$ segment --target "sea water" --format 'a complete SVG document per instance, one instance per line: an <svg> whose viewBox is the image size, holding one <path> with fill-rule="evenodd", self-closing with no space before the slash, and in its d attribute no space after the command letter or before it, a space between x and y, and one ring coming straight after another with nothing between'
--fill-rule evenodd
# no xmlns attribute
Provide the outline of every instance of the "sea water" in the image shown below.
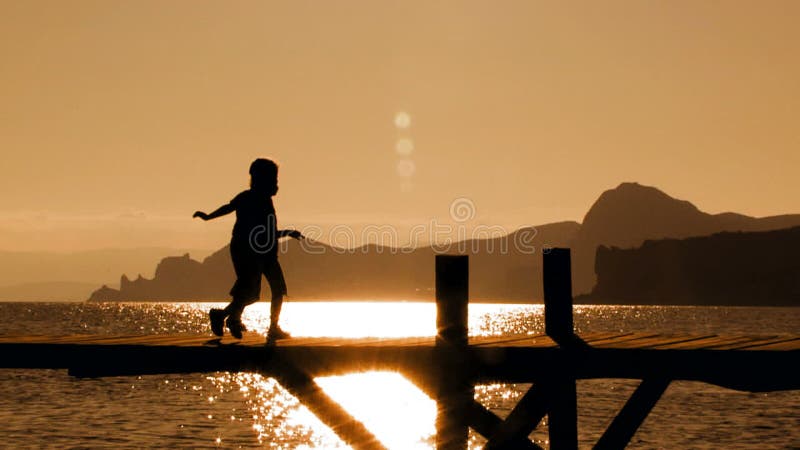
<svg viewBox="0 0 800 450"><path fill-rule="evenodd" d="M304 449L349 448L271 377L248 373L216 373L75 379L62 370L0 369L0 448L263 448ZM800 391L761 393L738 392L698 382L673 382L634 437L629 448L640 449L737 448L764 449L800 448ZM207 334L210 303L0 303L0 334ZM408 380L394 372L369 372L315 379L320 386L377 436L390 449L433 448L435 403ZM574 315L578 332L615 331L693 332L697 333L800 334L800 308L689 307L655 306L576 306ZM431 303L396 302L286 302L281 325L295 336L429 336L435 333L435 305ZM638 383L630 380L590 380L577 382L580 448L591 448ZM544 332L542 305L470 304L470 335L494 335ZM475 398L503 418L530 386L524 384L478 385ZM248 308L243 319L248 329L263 333L268 323L269 305L261 302ZM546 419L530 437L547 448ZM471 432L470 448L479 448L485 440Z"/></svg>

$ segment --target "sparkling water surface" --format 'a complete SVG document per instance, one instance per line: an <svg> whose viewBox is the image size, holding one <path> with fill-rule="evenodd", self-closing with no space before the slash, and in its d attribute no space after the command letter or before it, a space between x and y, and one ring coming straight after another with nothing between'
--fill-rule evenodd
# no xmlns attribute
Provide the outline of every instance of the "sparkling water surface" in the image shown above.
<svg viewBox="0 0 800 450"><path fill-rule="evenodd" d="M218 373L89 379L73 379L62 370L0 369L0 448L263 448L304 449L349 448L271 377L248 373ZM673 382L628 446L635 449L800 448L800 391L744 393L695 382ZM208 334L207 311L214 303L0 303L0 334ZM315 379L322 388L365 425L390 449L433 449L435 403L401 375L391 372L369 372ZM769 334L800 333L800 308L575 306L575 321L578 332L631 331ZM431 303L289 302L285 304L281 324L295 336L427 336L435 333L435 305ZM617 380L578 381L579 435L581 448L590 448L637 385L637 381ZM542 305L472 304L470 308L470 335L533 333L544 332ZM519 384L478 385L475 398L503 418L531 385ZM269 303L259 303L247 308L244 319L248 329L264 332L268 323ZM530 437L547 448L546 420ZM484 440L471 432L471 448L480 448Z"/></svg>

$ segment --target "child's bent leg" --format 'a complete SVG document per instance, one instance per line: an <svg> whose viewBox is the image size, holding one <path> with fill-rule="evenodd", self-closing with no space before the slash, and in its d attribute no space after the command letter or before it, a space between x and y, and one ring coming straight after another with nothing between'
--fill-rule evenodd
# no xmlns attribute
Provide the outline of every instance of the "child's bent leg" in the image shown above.
<svg viewBox="0 0 800 450"><path fill-rule="evenodd" d="M234 298L226 308L224 308L225 316L229 318L240 319L244 309L246 305L246 302L238 298Z"/></svg>
<svg viewBox="0 0 800 450"><path fill-rule="evenodd" d="M246 306L256 302L260 297L261 271L256 267L256 271L250 270L245 271L241 267L237 272L237 279L230 292L232 299L230 303L224 310L226 316L228 320L239 321Z"/></svg>
<svg viewBox="0 0 800 450"><path fill-rule="evenodd" d="M247 331L246 327L242 324L241 319L242 314L245 307L246 306L254 301L243 300L239 298L235 298L222 312L227 315L227 319L225 321L225 325L231 333L232 336L240 340L243 336L243 332Z"/></svg>
<svg viewBox="0 0 800 450"><path fill-rule="evenodd" d="M230 248L232 262L236 276L236 280L230 291L232 297L232 301L224 310L225 315L229 321L240 322L241 316L246 306L255 302L260 298L260 294L262 267L261 259L253 252L248 243L244 242L232 241Z"/></svg>

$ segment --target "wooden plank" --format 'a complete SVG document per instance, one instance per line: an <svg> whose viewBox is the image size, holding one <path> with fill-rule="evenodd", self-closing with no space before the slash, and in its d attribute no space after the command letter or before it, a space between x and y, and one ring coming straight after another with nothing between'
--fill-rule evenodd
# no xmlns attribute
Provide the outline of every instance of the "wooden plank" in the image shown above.
<svg viewBox="0 0 800 450"><path fill-rule="evenodd" d="M787 342L797 341L800 337L795 335L769 336L737 335L707 335L640 333L625 333L620 335L608 334L583 338L597 348L650 348L742 350ZM266 338L256 333L246 333L244 339L238 340L228 337L220 338L203 335L131 335L97 336L93 335L49 336L8 335L0 337L0 344L95 345L190 346L220 345L263 346ZM282 347L419 347L433 346L434 341L433 337L392 338L374 338L300 337L280 341L275 345ZM533 348L554 347L555 343L545 335L503 337L502 339L473 338L471 347L528 347ZM793 349L792 344L779 348Z"/></svg>
<svg viewBox="0 0 800 450"><path fill-rule="evenodd" d="M604 339L596 340L590 343L594 347L602 347L620 343L651 338L664 335L657 333L624 333L614 336L610 336Z"/></svg>
<svg viewBox="0 0 800 450"><path fill-rule="evenodd" d="M734 349L785 341L787 339L771 336L729 336L718 336L711 338L698 340L694 340L679 344L651 347L654 348L685 349L724 349L722 348Z"/></svg>
<svg viewBox="0 0 800 450"><path fill-rule="evenodd" d="M547 337L547 335L543 333L530 335L494 336L488 338L484 337L470 338L470 346L480 347L478 346L501 346L508 343L521 341L542 339Z"/></svg>
<svg viewBox="0 0 800 450"><path fill-rule="evenodd" d="M395 346L394 347L400 346L409 347L434 346L435 342L435 337L418 337L416 338L405 338L401 339L393 338L386 338L357 344L360 346L367 347Z"/></svg>
<svg viewBox="0 0 800 450"><path fill-rule="evenodd" d="M373 347L377 346L396 347L400 346L411 347L428 345L433 347L434 341L434 337L425 337L397 338L393 337L389 338L385 337L357 338L313 338L303 345L314 346L345 347ZM277 346L298 346L294 339L278 341Z"/></svg>
<svg viewBox="0 0 800 450"><path fill-rule="evenodd" d="M699 340L710 337L715 335L683 336L667 336L659 335L653 337L627 341L619 343L615 343L601 346L604 348L614 348L618 349L633 348L642 349L649 348L653 348L654 346L674 344Z"/></svg>
<svg viewBox="0 0 800 450"><path fill-rule="evenodd" d="M214 337L203 336L201 337L177 337L166 339L162 341L148 342L149 345L158 346L182 346L191 347L213 345L218 339ZM247 345L248 340L245 335L245 339L239 340L231 339L219 341L222 343L230 345L232 344L241 345ZM264 340L258 340L260 345L264 345Z"/></svg>
<svg viewBox="0 0 800 450"><path fill-rule="evenodd" d="M780 344L786 342L791 342L796 340L799 338L796 336L783 336L770 339L758 339L748 343L741 345L736 346L728 350L764 350L763 347L775 344Z"/></svg>
<svg viewBox="0 0 800 450"><path fill-rule="evenodd" d="M627 334L616 336L598 336L596 340L588 340L594 347L637 348L713 348L721 350L746 349L798 339L797 335L767 336L671 335L645 334ZM190 335L165 335L161 336L145 335L93 336L86 335L64 336L4 336L0 338L0 344L65 344L88 345L176 345L189 346L210 344L260 346L264 344L263 336L256 334L246 334L243 340ZM301 338L278 341L277 346L284 347L317 347L321 346L342 347L402 347L427 346L433 344L433 337L347 339L331 337L327 338ZM473 347L548 347L556 345L548 337L541 335L516 337L499 340L475 339Z"/></svg>
<svg viewBox="0 0 800 450"><path fill-rule="evenodd" d="M527 336L526 335L522 336L518 335L514 336L507 336L503 338L498 338L487 341L479 341L477 342L473 340L470 341L470 346L475 347L503 347L514 342L527 342L548 337L547 335L541 334Z"/></svg>
<svg viewBox="0 0 800 450"><path fill-rule="evenodd" d="M735 337L715 335L700 339L693 339L686 341L676 342L658 345L655 345L648 347L654 349L708 349L717 346L738 342L742 342L742 337Z"/></svg>
<svg viewBox="0 0 800 450"><path fill-rule="evenodd" d="M96 336L92 338L66 339L61 342L85 345L148 345L152 346L163 345L172 345L169 343L181 340L191 341L199 345L203 342L212 339L207 336L187 335L121 335L117 336Z"/></svg>
<svg viewBox="0 0 800 450"><path fill-rule="evenodd" d="M592 333L580 334L579 337L588 343L592 343L609 339L621 339L635 334L631 332L599 332L597 333Z"/></svg>
<svg viewBox="0 0 800 450"><path fill-rule="evenodd" d="M314 346L339 346L346 345L342 338L336 337L303 337L299 338L293 338L285 340L277 340L274 345L277 347L291 347Z"/></svg>
<svg viewBox="0 0 800 450"><path fill-rule="evenodd" d="M7 335L5 336L0 336L0 344L10 344L33 343L41 344L50 343L68 343L72 341L89 340L96 339L97 335L63 335L55 336L33 335Z"/></svg>
<svg viewBox="0 0 800 450"><path fill-rule="evenodd" d="M707 346L707 348L717 350L732 350L758 342L769 342L780 337L777 336L740 335L742 336L734 336L739 340L730 342Z"/></svg>
<svg viewBox="0 0 800 450"><path fill-rule="evenodd" d="M759 338L751 336L731 336L729 341L706 345L704 348L707 349L721 350L727 347L735 346L739 345L743 345L749 342L752 342L759 339Z"/></svg>
<svg viewBox="0 0 800 450"><path fill-rule="evenodd" d="M510 342L496 345L497 346L488 346L493 347L534 348L554 348L558 346L558 345L551 337L547 336L543 336L532 339L527 339Z"/></svg>
<svg viewBox="0 0 800 450"><path fill-rule="evenodd" d="M138 335L117 336L85 335L77 335L73 336L57 336L53 337L47 336L30 336L18 337L18 339L14 341L9 340L3 343L15 344L16 343L34 343L47 344L56 343L67 344L90 343L102 342L102 341L118 339L122 337L132 338L139 337Z"/></svg>
<svg viewBox="0 0 800 450"><path fill-rule="evenodd" d="M532 346L555 346L555 344L549 336L543 335L539 335L535 337L521 337L484 345L481 347L488 348L519 347Z"/></svg>
<svg viewBox="0 0 800 450"><path fill-rule="evenodd" d="M614 348L626 348L647 349L651 349L657 346L670 345L696 341L716 336L714 335L697 335L693 336L689 335L663 335L624 343L618 346L614 346Z"/></svg>
<svg viewBox="0 0 800 450"><path fill-rule="evenodd" d="M188 347L199 345L206 347L226 347L230 346L247 347L264 347L266 342L266 337L257 335L249 336L245 334L242 340L238 340L232 337L226 336L222 338L216 337L208 337L198 340L196 345L190 341L180 341L177 346Z"/></svg>
<svg viewBox="0 0 800 450"><path fill-rule="evenodd" d="M743 350L750 351L787 351L785 352L794 351L800 351L800 338L794 339L778 342L747 347Z"/></svg>
<svg viewBox="0 0 800 450"><path fill-rule="evenodd" d="M112 339L108 339L89 341L83 341L82 344L91 345L130 345L153 346L175 346L181 343L186 343L193 346L201 346L206 342L210 340L208 337L186 336L159 336L158 338L140 337L130 338L132 337L123 337Z"/></svg>

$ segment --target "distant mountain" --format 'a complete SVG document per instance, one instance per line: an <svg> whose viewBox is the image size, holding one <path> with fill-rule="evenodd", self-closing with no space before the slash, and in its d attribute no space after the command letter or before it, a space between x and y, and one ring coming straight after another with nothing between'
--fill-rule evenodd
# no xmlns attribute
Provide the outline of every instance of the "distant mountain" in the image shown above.
<svg viewBox="0 0 800 450"><path fill-rule="evenodd" d="M491 239L469 240L454 244L448 249L427 246L408 251L373 245L348 250L332 247L320 242L305 243L313 249L304 249L298 241L290 240L280 258L286 277L290 296L296 299L349 299L358 300L391 299L432 299L434 286L434 255L440 252L470 254L470 293L474 300L494 300L499 299L522 301L541 297L541 246L564 246L574 237L580 225L574 222L564 222L518 230L510 235ZM92 295L90 301L117 300L226 300L231 285L235 279L227 246L200 262L193 260L187 255L162 259L157 268L154 279L139 278L132 281L122 276L119 291L105 287Z"/></svg>
<svg viewBox="0 0 800 450"><path fill-rule="evenodd" d="M690 305L694 304L717 305L753 305L800 306L800 259L797 254L800 249L800 227L764 232L727 232L685 239L647 240L640 248L628 249L600 247L597 252L597 269L598 281L591 294L579 300L585 303L622 303Z"/></svg>
<svg viewBox="0 0 800 450"><path fill-rule="evenodd" d="M120 273L142 273L150 275L154 264L167 254L177 254L186 253L187 249L153 248L111 249L101 249L67 253L0 251L0 301L83 301L93 292L100 283L118 280ZM196 253L207 254L206 250L192 250Z"/></svg>
<svg viewBox="0 0 800 450"><path fill-rule="evenodd" d="M735 213L709 214L701 211L688 201L675 199L655 188L634 183L622 183L617 188L605 191L591 207L585 216L581 228L571 246L573 250L573 273L574 291L578 294L589 292L595 284L594 265L596 248L600 246L610 246L622 248L631 248L639 246L646 240L702 236L723 231L765 231L800 225L800 214L755 218Z"/></svg>
<svg viewBox="0 0 800 450"><path fill-rule="evenodd" d="M599 246L630 248L640 246L645 240L702 236L723 231L763 231L800 225L800 214L759 218L730 213L712 215L699 210L689 202L675 199L655 188L632 183L623 183L616 188L604 192L587 212L582 225L574 222L563 222L519 230L506 237L463 242L461 250L452 247L448 253L470 254L470 295L473 300L528 301L542 299L541 274L541 249L545 246L567 246L573 249L573 284L575 294L587 294L595 285L595 254ZM299 243L292 241L281 257L291 297L299 299L433 299L434 273L434 255L441 250L434 247L422 247L409 252L397 252L390 248L371 245L348 251L315 243L320 252L304 252ZM164 300L225 299L234 277L226 246L201 262L192 260L189 256L166 258L158 265L154 279L139 278L132 281L123 275L119 291L108 288L94 293L90 300ZM531 235L535 253L529 254L511 245L508 252L497 251L503 242L512 242Z"/></svg>
<svg viewBox="0 0 800 450"><path fill-rule="evenodd" d="M153 266L166 255L179 255L190 251L195 254L209 254L209 250L156 247L147 248L130 248L102 249L73 252L34 252L0 251L0 287L33 283L49 283L54 281L76 283L90 283L96 286L101 283L116 282L121 273L152 275Z"/></svg>

